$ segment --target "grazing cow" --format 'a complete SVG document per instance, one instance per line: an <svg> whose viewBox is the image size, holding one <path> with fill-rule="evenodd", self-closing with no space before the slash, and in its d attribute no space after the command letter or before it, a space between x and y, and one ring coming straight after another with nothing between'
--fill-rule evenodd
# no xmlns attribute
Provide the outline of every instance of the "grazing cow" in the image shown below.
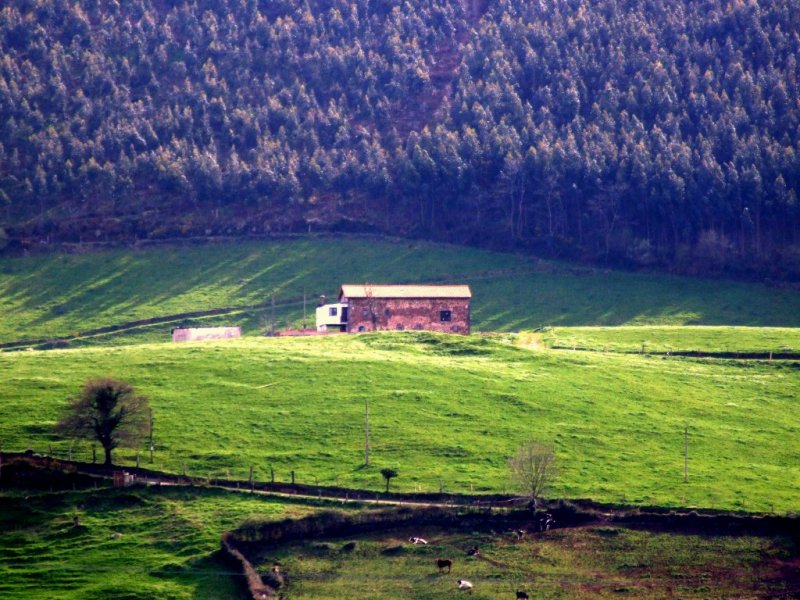
<svg viewBox="0 0 800 600"><path fill-rule="evenodd" d="M516 599L519 600L529 600L529 595L524 591L517 591L516 594Z"/></svg>
<svg viewBox="0 0 800 600"><path fill-rule="evenodd" d="M418 544L427 545L428 543L426 540L420 537L413 536L409 538L409 542L416 545Z"/></svg>
<svg viewBox="0 0 800 600"><path fill-rule="evenodd" d="M438 569L441 574L446 567L448 573L452 572L451 571L452 565L452 560L448 559L436 558L435 561Z"/></svg>
<svg viewBox="0 0 800 600"><path fill-rule="evenodd" d="M458 589L463 590L472 590L473 588L473 584L467 580L459 579L458 581L457 579Z"/></svg>
<svg viewBox="0 0 800 600"><path fill-rule="evenodd" d="M546 532L555 524L555 520L550 513L546 513L544 517L539 520L539 525L540 531Z"/></svg>
<svg viewBox="0 0 800 600"><path fill-rule="evenodd" d="M470 556L479 556L480 554L478 547L475 545L468 550L467 555Z"/></svg>
<svg viewBox="0 0 800 600"><path fill-rule="evenodd" d="M278 589L282 587L286 584L286 580L284 574L281 569L280 563L274 563L271 571L262 575L262 579L264 583L274 589Z"/></svg>
<svg viewBox="0 0 800 600"><path fill-rule="evenodd" d="M525 531L522 529L517 529L513 532L516 537L517 541L523 539L525 535Z"/></svg>

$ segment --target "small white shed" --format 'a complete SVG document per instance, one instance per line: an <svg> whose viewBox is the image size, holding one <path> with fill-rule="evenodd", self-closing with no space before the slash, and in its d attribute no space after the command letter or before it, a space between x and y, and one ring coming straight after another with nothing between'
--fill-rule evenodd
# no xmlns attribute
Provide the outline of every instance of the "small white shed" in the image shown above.
<svg viewBox="0 0 800 600"><path fill-rule="evenodd" d="M333 303L331 304L324 304L316 308L316 328L318 332L323 332L338 331L345 332L348 320L348 303Z"/></svg>

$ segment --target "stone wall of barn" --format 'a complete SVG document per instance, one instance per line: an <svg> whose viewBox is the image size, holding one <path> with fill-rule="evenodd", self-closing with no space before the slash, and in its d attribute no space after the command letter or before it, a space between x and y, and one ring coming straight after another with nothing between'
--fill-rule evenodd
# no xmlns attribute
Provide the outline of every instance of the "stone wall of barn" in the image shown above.
<svg viewBox="0 0 800 600"><path fill-rule="evenodd" d="M380 330L422 330L464 334L470 334L470 316L469 299L441 298L402 298L398 299L376 298L349 298L348 325L348 332ZM375 317L375 322L373 327L373 312Z"/></svg>

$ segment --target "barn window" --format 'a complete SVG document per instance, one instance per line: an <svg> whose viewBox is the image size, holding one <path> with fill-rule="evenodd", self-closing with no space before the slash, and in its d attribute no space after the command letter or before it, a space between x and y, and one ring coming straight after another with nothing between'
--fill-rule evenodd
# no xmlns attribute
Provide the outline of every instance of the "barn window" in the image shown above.
<svg viewBox="0 0 800 600"><path fill-rule="evenodd" d="M453 325L451 329L452 329L453 332L459 332L461 328L460 327L459 325Z"/></svg>
<svg viewBox="0 0 800 600"><path fill-rule="evenodd" d="M369 309L365 308L362 311L362 317L365 318L369 317Z"/></svg>
<svg viewBox="0 0 800 600"><path fill-rule="evenodd" d="M403 331L404 329L404 325L401 323L397 323L396 325L396 329L399 331Z"/></svg>
<svg viewBox="0 0 800 600"><path fill-rule="evenodd" d="M358 331L360 332L364 332L365 330L365 326L361 325L358 327Z"/></svg>
<svg viewBox="0 0 800 600"><path fill-rule="evenodd" d="M391 310L388 308L387 307L384 311L384 314L386 317L390 317L391 315Z"/></svg>
<svg viewBox="0 0 800 600"><path fill-rule="evenodd" d="M337 316L338 314L338 308L336 307L330 307L329 310L329 316Z"/></svg>
<svg viewBox="0 0 800 600"><path fill-rule="evenodd" d="M416 330L422 330L423 328L422 324L418 323L414 326L415 331Z"/></svg>
<svg viewBox="0 0 800 600"><path fill-rule="evenodd" d="M450 322L451 320L451 311L447 310L444 310L440 311L440 321L443 322Z"/></svg>

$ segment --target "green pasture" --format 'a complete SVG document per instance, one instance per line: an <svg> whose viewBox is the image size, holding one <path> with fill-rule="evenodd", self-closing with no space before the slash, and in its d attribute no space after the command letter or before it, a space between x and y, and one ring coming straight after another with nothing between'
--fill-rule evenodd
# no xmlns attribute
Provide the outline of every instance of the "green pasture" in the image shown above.
<svg viewBox="0 0 800 600"><path fill-rule="evenodd" d="M155 416L155 459L151 466L145 447L117 450L118 463L142 465L201 478L247 478L252 466L257 480L288 481L293 470L299 482L348 485L381 493L383 466L399 470L391 488L404 491L511 492L505 460L529 437L554 443L561 467L548 495L644 505L689 506L783 513L800 511L800 417L800 371L796 361L689 359L654 354L672 352L796 352L800 350L800 293L755 284L607 271L458 247L395 239L303 239L0 258L0 342L69 337L68 349L0 353L0 449L25 450L91 460L90 442L57 439L52 428L61 411L89 377L112 376L127 380L150 397ZM304 514L313 508L208 489L97 491L0 496L0 598L230 598L240 592L238 578L212 556L222 532L251 516L280 518ZM424 548L386 557L387 538L360 539L351 556L298 545L281 554L294 574L293 597L393 597L399 580L408 598L455 597L454 579L463 575L480 583L472 598L505 598L518 583L539 597L579 597L587 590L596 596L664 597L658 591L668 587L681 597L724 597L781 592L763 566L785 550L781 541L732 538L709 540L626 531L575 530L516 545L503 538L474 538L497 564L464 562L464 572L438 577ZM310 326L318 295L333 297L344 282L451 282L471 284L473 329L497 333L465 337L406 332L294 339L259 337L270 325L274 292L276 327L301 326L305 293ZM239 340L174 345L167 342L172 326L240 324L247 337ZM169 321L98 336L77 337L86 330L159 317ZM429 552L459 548L470 540L443 533ZM364 466L364 412L369 403L371 466ZM228 314L187 318L182 313L228 308ZM684 483L684 431L688 427L688 481ZM72 530L72 516L78 513L83 528ZM752 579L740 577L745 566L754 569ZM384 578L365 577L379 567Z"/></svg>
<svg viewBox="0 0 800 600"><path fill-rule="evenodd" d="M87 330L160 317L172 317L170 322L116 334L110 338L116 342L167 341L171 327L184 324L240 324L249 335L264 332L272 322L271 298L274 293L276 327L299 326L303 323L303 295L307 298L308 325L313 324L313 309L321 293L335 298L340 284L348 282L394 283L455 281L469 283L473 289L472 317L475 330L512 331L550 326L609 325L737 325L783 327L800 327L800 295L797 291L769 288L764 285L600 270L468 248L424 242L350 238L332 239L301 238L292 240L124 249L80 254L55 254L0 258L0 343L74 336ZM236 314L188 320L175 315L221 308L239 309ZM109 336L74 341L77 345L109 341Z"/></svg>
<svg viewBox="0 0 800 600"><path fill-rule="evenodd" d="M556 529L544 535L533 535L518 541L511 536L439 531L397 531L363 537L290 544L271 553L261 570L269 570L272 560L279 560L289 579L291 598L341 600L356 598L410 598L428 600L463 597L466 593L457 589L456 581L463 578L473 583L470 599L512 599L518 590L525 590L531 598L546 599L620 598L728 598L787 597L798 589L780 575L781 564L788 568L797 552L791 541L782 538L722 537L658 533L613 527L588 527L572 529ZM452 572L439 573L433 561L439 556L453 559ZM425 535L428 546L407 544L409 535ZM466 557L467 549L478 545L480 557ZM348 543L354 541L356 547L348 552Z"/></svg>
<svg viewBox="0 0 800 600"><path fill-rule="evenodd" d="M221 533L250 517L279 518L304 515L311 509L305 506L274 502L260 497L209 489L133 488L122 491L101 488L97 490L44 494L26 493L0 495L0 598L26 600L32 598L158 600L165 598L206 600L243 597L241 578L230 566L216 558L214 554L219 549ZM73 515L78 515L80 528L73 528Z"/></svg>
<svg viewBox="0 0 800 600"><path fill-rule="evenodd" d="M66 456L71 442L53 437L52 427L60 411L88 378L105 374L128 380L150 397L155 415L155 468L203 477L247 477L253 465L257 480L268 480L271 467L279 481L288 481L293 470L299 482L348 485L378 491L384 488L379 469L390 466L400 471L392 486L404 491L510 492L505 461L522 441L531 437L554 443L561 469L550 496L633 503L786 512L800 508L800 413L796 409L800 378L796 362L712 360L522 348L517 335L453 336L406 332L311 338L247 338L214 343L164 344L8 353L0 354L0 439L5 450L33 450ZM364 412L369 402L371 465L364 467ZM74 444L74 457L87 460L92 456L88 442ZM684 430L688 426L689 482L684 482ZM117 457L124 465L134 463L136 450L118 450Z"/></svg>

